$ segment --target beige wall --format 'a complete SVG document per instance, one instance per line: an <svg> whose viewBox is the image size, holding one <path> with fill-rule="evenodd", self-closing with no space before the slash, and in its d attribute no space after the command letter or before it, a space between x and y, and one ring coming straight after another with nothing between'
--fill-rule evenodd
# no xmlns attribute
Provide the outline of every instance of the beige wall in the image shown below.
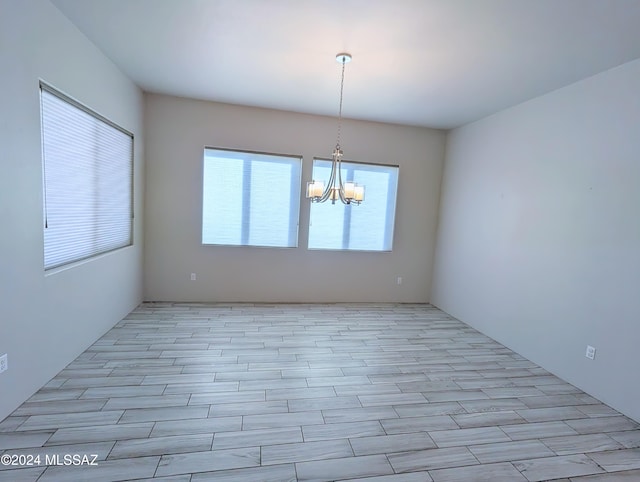
<svg viewBox="0 0 640 482"><path fill-rule="evenodd" d="M640 339L640 89L640 59L450 132L444 175L432 300L436 305L640 422L640 377L637 358ZM597 348L595 361L584 358L587 343Z"/></svg>
<svg viewBox="0 0 640 482"><path fill-rule="evenodd" d="M2 170L0 179L0 354L8 353L10 369L0 375L0 421L136 306L142 298L142 139L142 93L46 0L0 0L0 166ZM43 226L39 88L40 78L135 133L136 214L135 245L48 275L43 271Z"/></svg>
<svg viewBox="0 0 640 482"><path fill-rule="evenodd" d="M430 299L430 285L445 134L441 131L360 121L344 121L342 143L346 159L400 165L394 248L392 253L307 251L309 202L302 198L299 234L299 247L286 249L239 247L201 246L202 159L204 146L209 146L303 155L303 181L309 180L313 156L329 157L335 142L337 124L334 118L308 115L146 94L145 122L147 162L146 167L147 184L145 230L145 300L278 302L382 301L425 302ZM191 272L197 273L197 281L190 281ZM403 284L398 286L395 279L403 277Z"/></svg>

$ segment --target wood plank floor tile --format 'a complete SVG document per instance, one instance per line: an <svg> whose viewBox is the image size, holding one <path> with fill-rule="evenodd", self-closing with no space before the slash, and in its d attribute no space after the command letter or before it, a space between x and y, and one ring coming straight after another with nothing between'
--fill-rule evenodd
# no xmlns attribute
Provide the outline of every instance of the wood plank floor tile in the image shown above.
<svg viewBox="0 0 640 482"><path fill-rule="evenodd" d="M108 425L118 422L124 413L122 410L114 410L110 411L100 411L73 413L61 413L29 416L27 420L16 430L21 431L45 430L59 428L66 428L87 426Z"/></svg>
<svg viewBox="0 0 640 482"><path fill-rule="evenodd" d="M410 417L400 418L396 419L382 420L382 425L387 434L396 434L405 433L424 432L459 428L450 416L442 415L444 416Z"/></svg>
<svg viewBox="0 0 640 482"><path fill-rule="evenodd" d="M621 444L627 448L640 448L640 430L635 430L633 431L613 432L609 432L607 435Z"/></svg>
<svg viewBox="0 0 640 482"><path fill-rule="evenodd" d="M574 407L548 407L544 408L537 408L522 410L517 410L517 413L528 422L541 422L559 420L567 420L584 418L584 413Z"/></svg>
<svg viewBox="0 0 640 482"><path fill-rule="evenodd" d="M613 417L602 417L585 419L569 420L566 423L579 433L584 434L593 433L622 431L627 430L636 430L640 429L640 424L637 423L623 416L615 416Z"/></svg>
<svg viewBox="0 0 640 482"><path fill-rule="evenodd" d="M260 401L254 402L232 403L214 404L210 405L209 413L209 417L220 417L240 415L255 415L275 413L284 413L288 412L288 404L287 400L279 400L275 401Z"/></svg>
<svg viewBox="0 0 640 482"><path fill-rule="evenodd" d="M242 430L242 416L230 416L228 417L222 417L202 418L183 420L156 421L151 432L151 436L156 437L173 435L188 434L213 433Z"/></svg>
<svg viewBox="0 0 640 482"><path fill-rule="evenodd" d="M76 482L80 480L85 480L95 482L114 482L147 477L153 477L159 462L159 457L140 457L136 458L109 460L100 462L95 466L49 466L38 480L40 482Z"/></svg>
<svg viewBox="0 0 640 482"><path fill-rule="evenodd" d="M70 389L66 390L60 389L41 389L29 398L25 403L38 402L44 402L64 400L74 400L80 398L86 390L82 388L75 389ZM95 397L98 398L105 398L103 397Z"/></svg>
<svg viewBox="0 0 640 482"><path fill-rule="evenodd" d="M449 448L438 448L423 450L388 454L387 457L395 472L399 473L429 470L442 468L459 467L470 465L476 465L480 463L466 447L453 447Z"/></svg>
<svg viewBox="0 0 640 482"><path fill-rule="evenodd" d="M459 401L460 405L469 413L486 412L490 412L510 410L526 409L527 407L521 399L513 398L507 398L503 399L475 400ZM526 399L527 397L522 398Z"/></svg>
<svg viewBox="0 0 640 482"><path fill-rule="evenodd" d="M300 427L280 427L266 429L250 430L216 433L213 440L213 450L232 448L271 445L299 442L303 441L302 431Z"/></svg>
<svg viewBox="0 0 640 482"><path fill-rule="evenodd" d="M600 403L596 404L588 404L590 405L574 404L575 405L581 405L576 407L579 411L590 417L604 417L615 416L619 414L615 410L608 406Z"/></svg>
<svg viewBox="0 0 640 482"><path fill-rule="evenodd" d="M40 447L46 443L48 439L52 436L53 432L49 430L49 432L23 433L15 433L11 434L7 433L4 434L0 433L0 450L7 449L31 447Z"/></svg>
<svg viewBox="0 0 640 482"><path fill-rule="evenodd" d="M133 458L145 456L173 454L211 450L213 438L213 434L207 433L206 434L184 435L144 438L139 439L121 440L116 443L109 455L109 459L122 458Z"/></svg>
<svg viewBox="0 0 640 482"><path fill-rule="evenodd" d="M266 390L266 400L285 400L302 399L323 398L336 396L335 390L331 387L316 387L312 388L304 388L282 389L274 389Z"/></svg>
<svg viewBox="0 0 640 482"><path fill-rule="evenodd" d="M525 440L521 441L493 443L473 446L468 448L472 453L481 463L486 464L500 462L521 460L524 458L538 458L554 456L554 452L539 440Z"/></svg>
<svg viewBox="0 0 640 482"><path fill-rule="evenodd" d="M399 474L361 478L348 479L348 482L430 482L433 480L425 470L424 472L419 472ZM342 479L336 482L346 482L347 479Z"/></svg>
<svg viewBox="0 0 640 482"><path fill-rule="evenodd" d="M275 445L270 445L262 447L262 464L267 465L309 461L315 460L332 459L353 456L353 451L347 439L340 440L331 440L296 443L291 443Z"/></svg>
<svg viewBox="0 0 640 482"><path fill-rule="evenodd" d="M218 450L172 455L162 456L155 475L161 476L176 475L191 473L224 470L238 468L254 467L260 465L260 451L259 447L238 448L223 450Z"/></svg>
<svg viewBox="0 0 640 482"><path fill-rule="evenodd" d="M9 416L0 422L0 433L14 432L29 418L26 416Z"/></svg>
<svg viewBox="0 0 640 482"><path fill-rule="evenodd" d="M347 385L334 386L335 393L339 396L356 396L371 395L394 394L398 394L402 393L397 384L388 383L384 384L354 385L351 386ZM422 402L426 402L426 398L425 400L419 400Z"/></svg>
<svg viewBox="0 0 640 482"><path fill-rule="evenodd" d="M621 449L624 446L605 434L586 434L584 435L578 435L540 439L541 441L558 455L565 455L581 453L596 452Z"/></svg>
<svg viewBox="0 0 640 482"><path fill-rule="evenodd" d="M346 478L363 477L377 475L392 474L393 470L387 459L384 455L370 455L372 456L351 457L317 461L309 461L296 463L296 471L299 481L312 482L334 481L340 478Z"/></svg>
<svg viewBox="0 0 640 482"><path fill-rule="evenodd" d="M369 406L411 404L425 403L426 399L421 393L390 393L392 394L370 395L364 395L358 396L363 407Z"/></svg>
<svg viewBox="0 0 640 482"><path fill-rule="evenodd" d="M162 395L165 390L166 386L162 385L143 386L137 385L131 386L96 387L84 389L80 399L107 399L111 397L130 397L147 396Z"/></svg>
<svg viewBox="0 0 640 482"><path fill-rule="evenodd" d="M329 409L322 410L322 413L325 423L336 423L353 422L371 420L384 420L399 417L393 407L387 406L374 406L375 407Z"/></svg>
<svg viewBox="0 0 640 482"><path fill-rule="evenodd" d="M336 439L373 436L378 435L386 435L379 421L362 421L360 422L352 422L308 425L302 426L303 435L305 441L314 441Z"/></svg>
<svg viewBox="0 0 640 482"><path fill-rule="evenodd" d="M511 463L496 463L479 466L462 467L433 470L429 472L434 482L484 482L488 481L495 482L517 482L519 481L526 482L527 480Z"/></svg>
<svg viewBox="0 0 640 482"><path fill-rule="evenodd" d="M360 408L361 406L359 399L355 396L347 396L343 397L338 396L332 397L308 399L296 399L288 401L289 409L291 412L338 409Z"/></svg>
<svg viewBox="0 0 640 482"><path fill-rule="evenodd" d="M162 393L166 395L173 394L194 394L220 392L236 392L239 388L239 382L226 381L224 382L217 381L213 383L208 382L169 384L165 385L150 385L144 386L145 388L160 387L165 387Z"/></svg>
<svg viewBox="0 0 640 482"><path fill-rule="evenodd" d="M0 471L0 482L36 482L41 475L47 467L45 465L40 467L21 468L17 468L14 470L10 470Z"/></svg>
<svg viewBox="0 0 640 482"><path fill-rule="evenodd" d="M49 439L46 445L59 445L108 441L124 440L132 438L143 438L149 436L154 425L153 421L145 423L139 423L106 425L98 427L94 426L87 427L63 428L58 429Z"/></svg>
<svg viewBox="0 0 640 482"><path fill-rule="evenodd" d="M120 423L132 423L152 421L173 420L178 420L208 418L209 406L179 406L174 407L129 409L125 410L120 419Z"/></svg>
<svg viewBox="0 0 640 482"><path fill-rule="evenodd" d="M557 422L541 422L524 424L501 426L499 427L513 440L518 440L537 439L568 435L574 435L579 434L565 422L555 421Z"/></svg>
<svg viewBox="0 0 640 482"><path fill-rule="evenodd" d="M428 431L429 435L439 447L468 446L482 444L502 442L510 441L510 439L499 427L480 427L478 428L471 428L457 429L438 431Z"/></svg>
<svg viewBox="0 0 640 482"><path fill-rule="evenodd" d="M608 472L612 472L633 469L640 469L640 448L635 448L633 449L628 449L609 451L596 452L588 454L589 457Z"/></svg>
<svg viewBox="0 0 640 482"><path fill-rule="evenodd" d="M487 427L501 425L510 425L514 424L525 423L525 421L516 411L499 411L495 412L481 412L466 414L453 414L452 417L455 422L462 428Z"/></svg>
<svg viewBox="0 0 640 482"><path fill-rule="evenodd" d="M580 477L572 477L570 482L637 482L640 478L640 470L632 470L628 471L624 471L604 474L593 475Z"/></svg>
<svg viewBox="0 0 640 482"><path fill-rule="evenodd" d="M243 430L250 430L266 428L274 428L292 426L301 426L307 424L323 424L324 420L320 411L308 411L306 412L298 412L252 415L247 415L243 417Z"/></svg>
<svg viewBox="0 0 640 482"><path fill-rule="evenodd" d="M104 406L104 410L113 410L141 408L173 407L182 406L186 406L191 396L187 394L181 395L138 396L126 397L115 397L108 400Z"/></svg>
<svg viewBox="0 0 640 482"><path fill-rule="evenodd" d="M583 454L551 457L523 460L512 463L530 482L535 482L566 477L574 477L584 475L595 474L605 472L593 460Z"/></svg>
<svg viewBox="0 0 640 482"><path fill-rule="evenodd" d="M424 432L392 435L370 436L353 438L349 440L355 455L367 455L391 453L436 448L434 441Z"/></svg>
<svg viewBox="0 0 640 482"><path fill-rule="evenodd" d="M187 479L187 482L208 482L213 480L216 482L240 482L249 481L272 482L296 482L297 480L294 464L284 464L282 465L264 466L240 469L224 470L212 472L205 472L193 474L191 479Z"/></svg>
<svg viewBox="0 0 640 482"><path fill-rule="evenodd" d="M205 393L200 393L192 394L189 401L189 406L236 403L249 402L258 402L265 401L265 390L252 390L250 391L237 391L233 392L229 391Z"/></svg>

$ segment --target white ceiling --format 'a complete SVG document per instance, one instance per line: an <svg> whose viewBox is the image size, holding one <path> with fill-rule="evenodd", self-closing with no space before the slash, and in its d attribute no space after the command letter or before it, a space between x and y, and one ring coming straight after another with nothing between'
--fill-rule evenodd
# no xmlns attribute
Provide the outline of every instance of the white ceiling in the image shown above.
<svg viewBox="0 0 640 482"><path fill-rule="evenodd" d="M341 65L335 61L335 54L344 51L353 54L353 61L346 66L344 94L344 117L439 128L459 126L621 64L640 57L640 0L52 0L55 5L129 77L145 91L231 103L327 115L337 115Z"/></svg>

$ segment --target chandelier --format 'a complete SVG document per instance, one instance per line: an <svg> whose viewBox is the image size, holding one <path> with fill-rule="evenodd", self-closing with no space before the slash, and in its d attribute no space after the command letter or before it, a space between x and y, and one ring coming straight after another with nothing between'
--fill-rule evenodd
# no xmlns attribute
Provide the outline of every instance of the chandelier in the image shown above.
<svg viewBox="0 0 640 482"><path fill-rule="evenodd" d="M354 204L359 205L364 199L364 186L358 185L351 181L343 182L341 170L341 165L343 154L340 144L342 116L342 108L345 64L351 61L352 57L349 53L340 53L336 56L336 60L342 64L342 72L341 79L337 139L336 145L332 155L332 165L331 172L327 185L322 181L318 181L314 180L307 182L306 197L311 199L311 202L317 202L322 203L330 199L334 205L336 200L340 200L343 204Z"/></svg>

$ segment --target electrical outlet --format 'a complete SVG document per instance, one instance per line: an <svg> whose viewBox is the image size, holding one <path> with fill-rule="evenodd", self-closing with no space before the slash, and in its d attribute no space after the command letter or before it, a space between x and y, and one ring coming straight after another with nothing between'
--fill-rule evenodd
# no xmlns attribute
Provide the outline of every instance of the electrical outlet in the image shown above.
<svg viewBox="0 0 640 482"><path fill-rule="evenodd" d="M196 273L191 273L190 278L191 281L193 281L197 280L197 277Z"/></svg>
<svg viewBox="0 0 640 482"><path fill-rule="evenodd" d="M596 350L593 346L587 345L585 356L590 359L593 360L595 357Z"/></svg>
<svg viewBox="0 0 640 482"><path fill-rule="evenodd" d="M397 277L397 285L401 285L402 283L402 277Z"/></svg>
<svg viewBox="0 0 640 482"><path fill-rule="evenodd" d="M0 374L8 369L8 354L3 354L5 355L0 356Z"/></svg>

